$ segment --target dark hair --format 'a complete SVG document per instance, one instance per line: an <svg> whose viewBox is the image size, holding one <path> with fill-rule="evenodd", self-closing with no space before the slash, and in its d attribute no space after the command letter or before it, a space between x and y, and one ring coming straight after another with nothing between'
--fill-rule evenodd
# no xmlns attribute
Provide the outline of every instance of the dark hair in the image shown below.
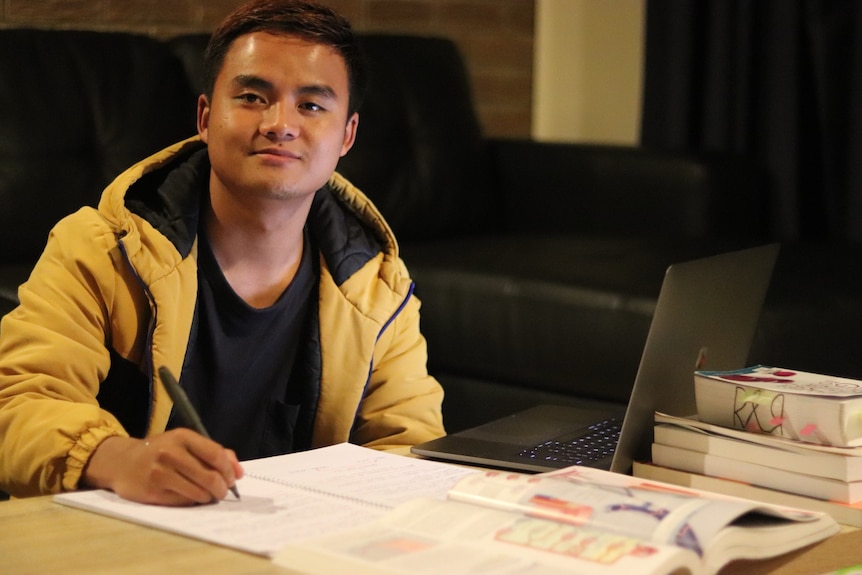
<svg viewBox="0 0 862 575"><path fill-rule="evenodd" d="M208 98L212 97L216 78L220 71L229 48L238 37L260 31L281 35L297 37L310 42L329 46L342 56L347 69L349 88L348 118L360 108L366 90L366 75L364 54L348 20L327 7L305 0L252 0L239 7L226 17L211 36L204 55L205 91Z"/></svg>

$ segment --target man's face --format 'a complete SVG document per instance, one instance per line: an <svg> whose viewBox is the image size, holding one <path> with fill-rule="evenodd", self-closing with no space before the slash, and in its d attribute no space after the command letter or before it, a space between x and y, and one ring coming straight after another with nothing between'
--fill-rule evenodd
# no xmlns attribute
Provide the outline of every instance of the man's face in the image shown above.
<svg viewBox="0 0 862 575"><path fill-rule="evenodd" d="M349 91L347 70L343 58L329 47L286 36L257 32L236 38L226 55L223 66L216 79L211 100L201 95L198 104L198 132L208 146L212 169L211 190L249 198L285 199L308 197L325 184L339 160L352 147L358 122L358 115L347 118Z"/></svg>

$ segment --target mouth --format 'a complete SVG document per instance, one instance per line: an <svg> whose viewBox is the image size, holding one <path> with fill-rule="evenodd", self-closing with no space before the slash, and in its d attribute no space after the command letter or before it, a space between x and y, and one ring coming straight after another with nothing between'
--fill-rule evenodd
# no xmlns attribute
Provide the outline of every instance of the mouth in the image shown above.
<svg viewBox="0 0 862 575"><path fill-rule="evenodd" d="M294 152L282 148L270 147L254 151L253 154L261 157L278 161L291 160L296 160L300 159L300 155Z"/></svg>

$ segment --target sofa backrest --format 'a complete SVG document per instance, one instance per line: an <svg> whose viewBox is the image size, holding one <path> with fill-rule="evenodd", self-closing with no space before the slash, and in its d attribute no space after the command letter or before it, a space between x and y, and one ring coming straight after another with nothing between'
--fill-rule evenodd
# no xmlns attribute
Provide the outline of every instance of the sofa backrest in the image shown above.
<svg viewBox="0 0 862 575"><path fill-rule="evenodd" d="M480 126L474 110L470 84L461 54L452 40L430 37L367 34L361 37L370 67L369 91L360 114L359 130L354 148L342 159L338 169L372 198L391 224L400 240L409 241L474 234L490 224L490 208L488 167Z"/></svg>
<svg viewBox="0 0 862 575"><path fill-rule="evenodd" d="M95 205L103 188L122 170L163 147L195 133L195 102L202 88L202 55L209 35L199 33L164 42L136 34L64 30L2 29L0 33L0 263L31 264L40 254L49 230L59 219L85 205ZM452 40L428 37L367 34L360 36L368 55L370 83L356 144L337 168L375 201L402 241L466 234L481 230L489 221L487 162L463 59Z"/></svg>
<svg viewBox="0 0 862 575"><path fill-rule="evenodd" d="M768 216L770 181L768 172L762 165L742 156L707 152L695 153L617 145L545 143L511 140L492 142L491 156L500 198L507 207L505 223L509 232L596 236L670 238L767 238L770 233ZM524 163L533 167L530 171L522 168Z"/></svg>
<svg viewBox="0 0 862 575"><path fill-rule="evenodd" d="M147 37L128 34L77 31L0 29L0 263L33 263L43 249L48 231L59 219L85 205L95 205L104 186L127 167L167 145L195 133L195 96L177 59L165 45Z"/></svg>

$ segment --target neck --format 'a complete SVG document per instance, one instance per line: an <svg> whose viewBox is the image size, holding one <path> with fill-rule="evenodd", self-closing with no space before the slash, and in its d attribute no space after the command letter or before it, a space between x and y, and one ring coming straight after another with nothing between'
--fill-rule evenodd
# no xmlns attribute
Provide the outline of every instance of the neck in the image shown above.
<svg viewBox="0 0 862 575"><path fill-rule="evenodd" d="M302 258L305 225L311 203L311 197L291 200L265 200L239 204L219 195L211 194L210 202L204 220L211 248L224 276L236 293L251 306L261 308L271 306L290 284L298 269Z"/></svg>

